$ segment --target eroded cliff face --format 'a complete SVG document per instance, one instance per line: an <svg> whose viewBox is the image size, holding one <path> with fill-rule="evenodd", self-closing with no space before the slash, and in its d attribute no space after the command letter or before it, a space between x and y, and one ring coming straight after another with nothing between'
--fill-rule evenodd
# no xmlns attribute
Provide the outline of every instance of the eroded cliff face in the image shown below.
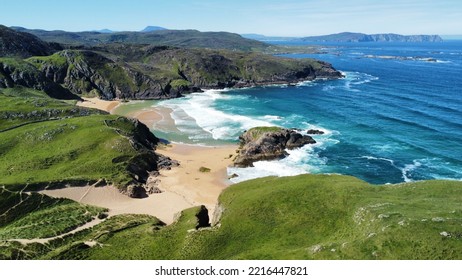
<svg viewBox="0 0 462 280"><path fill-rule="evenodd" d="M264 160L282 159L288 155L285 149L292 149L301 147L308 144L313 144L317 142L310 136L303 135L296 131L277 127L256 127L245 132L239 137L241 145L237 156L234 161L234 166L239 167L246 167L253 166L253 162Z"/></svg>
<svg viewBox="0 0 462 280"><path fill-rule="evenodd" d="M335 79L343 76L335 69L330 64L312 59L292 59L272 56L261 53L203 48L187 48L130 43L110 43L93 46L74 46L67 49L58 44L45 42L33 35L8 28L0 25L0 88L20 86L44 91L52 97L64 99L76 99L80 96L97 96L103 99L166 99L179 97L183 94L208 89L236 88L272 84L287 84L319 78ZM239 40L240 36L231 36L230 45L235 40Z"/></svg>
<svg viewBox="0 0 462 280"><path fill-rule="evenodd" d="M39 56L26 59L0 59L0 87L22 86L45 91L52 97L67 99L78 96L97 96L103 99L167 99L179 97L183 94L208 89L237 88L271 84L292 83L320 78L334 79L342 77L330 64L313 60L294 60L253 53L239 53L227 51L197 50L169 48L157 48L153 50L147 47L139 47L139 56L129 57L122 52L109 53L112 49L101 49L107 51L75 50L64 50L49 56Z"/></svg>

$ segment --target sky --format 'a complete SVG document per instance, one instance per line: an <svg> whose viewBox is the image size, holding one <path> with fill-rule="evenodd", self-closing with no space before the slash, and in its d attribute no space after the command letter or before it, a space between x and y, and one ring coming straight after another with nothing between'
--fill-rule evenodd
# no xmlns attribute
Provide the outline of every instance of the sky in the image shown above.
<svg viewBox="0 0 462 280"><path fill-rule="evenodd" d="M371 0L290 0L283 1L267 0L201 0L83 0L24 0L18 1L0 0L0 24L8 26L20 26L32 29L78 31L108 29L118 31L138 31L149 25L160 26L170 29L194 29L202 31L225 31L239 33L253 33L271 36L300 36L323 35L347 31L351 32L374 33L423 34L453 35L462 33L462 0L387 0L383 1Z"/></svg>

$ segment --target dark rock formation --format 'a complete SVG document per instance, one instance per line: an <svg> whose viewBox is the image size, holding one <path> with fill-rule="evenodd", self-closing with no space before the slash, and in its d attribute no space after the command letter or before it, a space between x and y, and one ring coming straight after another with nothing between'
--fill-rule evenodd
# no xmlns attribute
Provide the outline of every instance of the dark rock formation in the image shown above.
<svg viewBox="0 0 462 280"><path fill-rule="evenodd" d="M253 166L253 162L264 160L282 159L287 156L286 149L292 149L301 147L307 144L313 144L317 142L309 136L300 134L294 130L274 127L258 127L251 129L240 136L241 146L238 154L234 162L234 166L239 167L246 167Z"/></svg>
<svg viewBox="0 0 462 280"><path fill-rule="evenodd" d="M209 227L210 227L210 223L209 219L208 210L204 205L201 205L199 210L195 215L197 219L196 230L200 228Z"/></svg>
<svg viewBox="0 0 462 280"><path fill-rule="evenodd" d="M63 87L59 84L48 78L44 73L37 69L32 65L19 59L12 58L7 60L0 60L0 88L9 88L19 86L36 89L37 90L43 91L51 97L59 99L81 99L69 90Z"/></svg>
<svg viewBox="0 0 462 280"><path fill-rule="evenodd" d="M135 198L143 198L147 197L146 189L139 185L130 185L126 187L125 191L122 191L122 194L123 193L130 197Z"/></svg>
<svg viewBox="0 0 462 280"><path fill-rule="evenodd" d="M141 198L145 197L149 194L158 192L157 183L151 176L158 173L160 169L169 169L173 166L177 166L178 162L162 155L155 153L154 149L160 140L152 134L146 125L140 122L136 119L121 117L113 121L105 121L106 125L114 129L119 134L128 138L133 148L137 151L136 155L130 158L115 158L112 162L126 162L125 169L132 179L124 186L119 186L120 191L131 197L137 198ZM130 126L129 130L123 129Z"/></svg>
<svg viewBox="0 0 462 280"><path fill-rule="evenodd" d="M320 135L324 134L324 131L319 130L315 129L310 129L305 133L312 135Z"/></svg>

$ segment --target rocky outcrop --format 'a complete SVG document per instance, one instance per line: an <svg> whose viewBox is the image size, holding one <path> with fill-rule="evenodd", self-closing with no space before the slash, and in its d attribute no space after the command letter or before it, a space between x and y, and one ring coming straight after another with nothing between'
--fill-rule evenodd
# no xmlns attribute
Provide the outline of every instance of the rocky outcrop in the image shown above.
<svg viewBox="0 0 462 280"><path fill-rule="evenodd" d="M79 95L88 95L97 96L103 99L109 100L117 98L120 99L162 99L173 98L181 96L181 91L176 91L168 87L168 82L161 81L157 81L144 73L127 64L117 62L101 54L91 51L87 51L66 50L54 54L54 59L46 58L32 58L28 60L38 66L41 72L48 78L52 80L56 83L61 84L72 92Z"/></svg>
<svg viewBox="0 0 462 280"><path fill-rule="evenodd" d="M255 161L265 160L282 159L288 155L285 149L292 149L301 147L308 144L313 144L317 142L310 136L301 134L296 131L283 128L273 127L259 127L250 129L240 136L240 147L239 152L234 161L234 166L239 167L247 167L252 166Z"/></svg>
<svg viewBox="0 0 462 280"><path fill-rule="evenodd" d="M323 131L316 129L308 129L306 133L310 135L320 135L324 134L324 131Z"/></svg>
<svg viewBox="0 0 462 280"><path fill-rule="evenodd" d="M200 229L198 228L210 227L210 223L209 219L208 210L204 205L201 205L198 212L195 215L197 219L196 230Z"/></svg>
<svg viewBox="0 0 462 280"><path fill-rule="evenodd" d="M63 87L59 84L48 78L44 73L37 69L32 65L22 60L11 58L9 59L0 60L0 88L9 88L19 86L33 89L43 91L51 97L59 99L81 99L77 95L73 94L70 90Z"/></svg>
<svg viewBox="0 0 462 280"><path fill-rule="evenodd" d="M130 158L114 158L112 163L126 163L125 171L131 176L131 180L118 188L121 192L131 197L137 198L141 198L145 197L149 194L157 192L156 187L156 181L150 178L153 175L157 174L160 169L169 169L173 166L177 166L178 162L162 155L155 153L154 149L160 140L150 132L147 126L136 119L121 117L114 121L105 121L106 125L113 128L119 134L128 138L133 148L137 151L136 155ZM131 130L124 130L123 127L131 127Z"/></svg>

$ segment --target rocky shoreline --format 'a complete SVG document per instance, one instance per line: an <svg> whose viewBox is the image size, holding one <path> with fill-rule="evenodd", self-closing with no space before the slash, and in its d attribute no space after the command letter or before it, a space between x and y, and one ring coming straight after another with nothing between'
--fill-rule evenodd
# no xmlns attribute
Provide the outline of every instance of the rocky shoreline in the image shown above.
<svg viewBox="0 0 462 280"><path fill-rule="evenodd" d="M311 136L302 134L293 129L288 129L276 127L256 127L245 132L239 137L240 141L240 147L238 151L238 154L234 160L234 167L252 167L255 161L281 159L288 155L285 149L293 149L302 147L308 144L315 144L316 142Z"/></svg>

